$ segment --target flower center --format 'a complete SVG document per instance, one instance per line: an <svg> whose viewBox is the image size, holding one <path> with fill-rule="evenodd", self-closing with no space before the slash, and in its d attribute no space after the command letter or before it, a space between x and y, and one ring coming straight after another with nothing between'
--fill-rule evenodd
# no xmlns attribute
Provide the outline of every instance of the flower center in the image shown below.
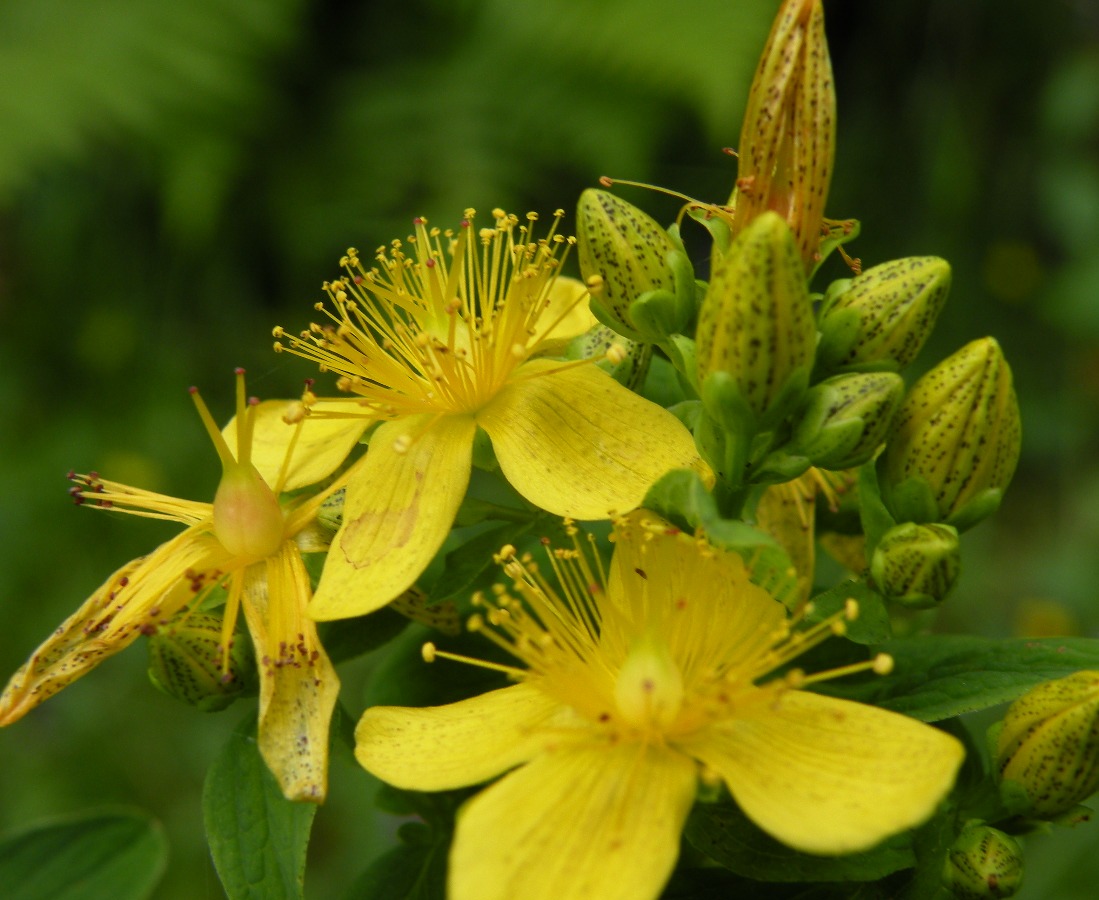
<svg viewBox="0 0 1099 900"><path fill-rule="evenodd" d="M191 389L192 398L222 462L223 474L213 502L212 514L214 535L228 553L243 559L257 561L275 555L284 540L285 516L275 493L251 462L255 398L245 398L244 369L236 369L236 425L237 452L234 456L195 387Z"/></svg>
<svg viewBox="0 0 1099 900"><path fill-rule="evenodd" d="M468 210L457 233L428 227L425 219L415 219L415 234L376 251L376 265L367 270L353 247L341 261L347 275L323 286L331 303L315 306L331 321L312 324L296 338L277 326L275 350L297 354L340 376L337 386L348 395L349 412L379 420L420 413L476 413L504 386L511 372L535 351L548 331L546 318L566 316L569 310L550 312L549 296L568 248L576 241L555 233L562 211L558 211L546 237L534 238L535 213L528 213L525 225L515 216L494 209L495 226L474 231L472 210Z"/></svg>
<svg viewBox="0 0 1099 900"><path fill-rule="evenodd" d="M663 731L669 728L679 716L684 701L684 685L681 671L672 658L666 644L657 638L648 635L636 642L629 652L615 680L614 695L619 715L626 723L639 729Z"/></svg>

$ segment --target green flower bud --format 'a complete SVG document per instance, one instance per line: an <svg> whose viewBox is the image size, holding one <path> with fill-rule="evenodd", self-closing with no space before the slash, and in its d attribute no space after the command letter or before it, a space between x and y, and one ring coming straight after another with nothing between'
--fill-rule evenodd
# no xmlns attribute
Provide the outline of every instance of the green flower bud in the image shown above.
<svg viewBox="0 0 1099 900"><path fill-rule="evenodd" d="M1014 896L1021 887L1023 876L1023 859L1022 848L1016 840L1004 832L978 821L972 821L964 826L948 852L943 868L943 882L959 900L993 900Z"/></svg>
<svg viewBox="0 0 1099 900"><path fill-rule="evenodd" d="M792 409L807 386L817 335L802 264L790 227L778 214L766 211L745 228L716 265L700 312L697 339L698 379L707 410L717 421L728 422L726 406L735 405L760 420L776 420Z"/></svg>
<svg viewBox="0 0 1099 900"><path fill-rule="evenodd" d="M1099 671L1081 671L1069 676L1041 684L1018 699L1009 707L997 739L996 757L1001 779L1006 782L1014 782L1025 790L1032 814L1042 818L1054 818L1071 809L1099 789Z"/></svg>
<svg viewBox="0 0 1099 900"><path fill-rule="evenodd" d="M916 609L933 607L942 601L953 587L960 573L960 550L957 530L948 525L936 524L921 525L909 522L894 526L884 534L873 552L871 563L871 575L877 588L887 597L905 606Z"/></svg>
<svg viewBox="0 0 1099 900"><path fill-rule="evenodd" d="M911 257L888 262L869 269L853 279L837 282L829 290L820 319L821 338L817 352L818 365L827 370L898 370L909 364L919 352L932 330L950 288L951 272L948 262L938 257Z"/></svg>
<svg viewBox="0 0 1099 900"><path fill-rule="evenodd" d="M646 213L609 192L590 188L583 191L578 202L577 250L581 273L591 292L590 306L596 317L619 333L636 340L643 340L646 322L634 322L630 312L631 304L652 291L675 293L676 277L668 263L668 256L680 250L667 231ZM680 330L684 323L665 322L668 331ZM657 311L648 310L648 319L660 315ZM674 319L678 316L673 310L667 317Z"/></svg>
<svg viewBox="0 0 1099 900"><path fill-rule="evenodd" d="M342 524L346 493L346 487L341 487L326 498L322 503L317 513L317 520L323 529L333 534L338 531Z"/></svg>
<svg viewBox="0 0 1099 900"><path fill-rule="evenodd" d="M149 677L154 685L168 695L207 712L219 711L230 705L245 689L244 674L247 670L248 660L247 642L232 641L227 668L222 667L222 618L195 612L185 612L157 628L149 636Z"/></svg>
<svg viewBox="0 0 1099 900"><path fill-rule="evenodd" d="M859 466L871 459L882 443L903 398L904 384L900 376L893 373L873 373L840 375L816 385L807 394L804 410L798 422L788 451L808 457L814 466L831 470L841 470Z"/></svg>
<svg viewBox="0 0 1099 900"><path fill-rule="evenodd" d="M994 512L1013 474L1019 455L1021 435L1019 411L1008 365L995 339L985 338L971 342L920 378L910 391L895 419L880 464L883 499L897 521L944 521L963 530Z"/></svg>

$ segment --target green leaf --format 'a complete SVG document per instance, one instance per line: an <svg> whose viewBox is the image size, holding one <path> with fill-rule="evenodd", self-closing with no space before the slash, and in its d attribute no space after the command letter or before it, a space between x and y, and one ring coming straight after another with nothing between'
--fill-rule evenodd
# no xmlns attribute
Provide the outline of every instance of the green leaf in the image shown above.
<svg viewBox="0 0 1099 900"><path fill-rule="evenodd" d="M446 556L443 570L429 592L432 604L440 603L452 599L466 599L478 589L483 589L499 578L500 568L493 558L506 543L516 544L537 525L544 524L541 518L522 524L510 523L482 532L449 552Z"/></svg>
<svg viewBox="0 0 1099 900"><path fill-rule="evenodd" d="M879 648L893 657L895 664L891 675L853 678L819 685L821 692L878 705L926 721L937 721L1012 701L1040 683L1065 676L1081 670L1099 669L1099 640L1083 638L1059 638L998 640L980 637L939 635L899 639L883 643Z"/></svg>
<svg viewBox="0 0 1099 900"><path fill-rule="evenodd" d="M763 832L734 804L698 804L688 820L684 835L692 845L738 875L761 881L787 882L874 881L892 873L913 866L915 862L908 835L898 835L865 852L841 856L814 856L791 849Z"/></svg>
<svg viewBox="0 0 1099 900"><path fill-rule="evenodd" d="M363 707L379 705L420 706L443 705L503 686L507 683L499 673L477 666L441 659L429 664L423 660L422 645L430 640L440 650L480 659L514 665L517 661L480 634L465 632L455 636L443 635L421 626L412 626L390 645L385 656L372 673L363 695Z"/></svg>
<svg viewBox="0 0 1099 900"><path fill-rule="evenodd" d="M393 848L375 860L356 880L346 895L346 900L444 900L445 894L447 853L450 841L432 841L425 844L406 844Z"/></svg>
<svg viewBox="0 0 1099 900"><path fill-rule="evenodd" d="M862 581L847 580L812 598L813 610L805 619L810 623L821 621L843 609L848 599L854 599L858 604L858 616L847 623L845 638L860 644L877 644L889 639L892 635L891 621L882 597Z"/></svg>
<svg viewBox="0 0 1099 900"><path fill-rule="evenodd" d="M417 815L421 821L407 822L397 830L403 845L392 849L373 861L355 882L346 896L346 900L444 900L445 894L448 855L457 809L476 789L427 793L400 790L388 785L381 785L375 804L380 808L397 815Z"/></svg>
<svg viewBox="0 0 1099 900"><path fill-rule="evenodd" d="M259 753L255 737L255 717L250 717L231 737L207 774L203 792L203 805L206 833L212 857L223 886L230 900L281 900L285 898L302 899L307 844L317 806L310 803L296 803L286 800Z"/></svg>
<svg viewBox="0 0 1099 900"><path fill-rule="evenodd" d="M139 811L86 812L45 822L0 839L0 883L5 900L141 900L150 896L162 876L167 859L168 847L162 828L158 822Z"/></svg>
<svg viewBox="0 0 1099 900"><path fill-rule="evenodd" d="M388 607L383 607L375 612L362 616L322 624L320 631L321 642L333 665L371 651L396 638L409 623L408 619Z"/></svg>

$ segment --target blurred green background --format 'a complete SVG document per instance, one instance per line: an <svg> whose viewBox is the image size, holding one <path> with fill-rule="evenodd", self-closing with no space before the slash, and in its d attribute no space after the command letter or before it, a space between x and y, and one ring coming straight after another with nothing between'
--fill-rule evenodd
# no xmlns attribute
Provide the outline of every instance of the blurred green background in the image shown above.
<svg viewBox="0 0 1099 900"><path fill-rule="evenodd" d="M406 233L414 214L452 225L464 208L565 209L602 174L659 183L703 199L725 201L736 169L720 148L736 144L746 88L778 0L538 0L414 0L403 4L297 0L10 0L0 5L0 588L0 671L5 677L114 568L172 533L155 523L72 508L63 474L72 467L184 497L210 499L219 470L185 390L197 383L220 419L230 415L232 367L246 366L252 394L295 396L309 367L270 351L271 326L302 327L347 245L370 248ZM982 334L996 335L1013 365L1024 414L1024 458L1001 515L965 537L966 573L939 622L944 630L1099 635L1099 184L1099 4L1085 0L1038 4L1014 0L828 0L826 10L839 96L839 153L829 212L864 222L853 251L868 265L901 255L941 254L954 264L955 287L923 366ZM206 768L246 709L205 716L157 694L144 677L145 651L137 645L0 735L0 832L54 814L113 804L139 805L164 821L173 853L159 897L181 900L222 897L201 836L200 790ZM333 759L331 799L316 818L306 889L311 898L340 897L384 835L363 814L375 785L345 756ZM1099 824L1029 842L1027 899L1089 900L1099 876ZM623 187L623 196L668 221L677 209L669 199ZM356 710L369 659L344 667L345 704Z"/></svg>

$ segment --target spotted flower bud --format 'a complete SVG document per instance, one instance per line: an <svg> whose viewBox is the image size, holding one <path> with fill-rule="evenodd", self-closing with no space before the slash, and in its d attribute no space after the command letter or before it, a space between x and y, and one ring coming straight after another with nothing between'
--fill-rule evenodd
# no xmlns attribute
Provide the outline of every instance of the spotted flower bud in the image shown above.
<svg viewBox="0 0 1099 900"><path fill-rule="evenodd" d="M223 622L219 617L201 613L185 612L166 623L151 628L148 642L149 656L149 677L155 686L168 695L207 712L219 711L230 705L245 688L244 675L247 669L246 642L232 642L228 660L223 659L222 642Z"/></svg>
<svg viewBox="0 0 1099 900"><path fill-rule="evenodd" d="M668 232L656 221L641 210L609 192L590 188L583 191L578 203L578 259L582 275L591 292L591 310L600 320L620 333L635 340L644 339L653 324L648 319L661 318L661 311L669 321L655 323L658 331L679 331L685 324L671 299L676 289L676 278L668 262L669 254L681 254ZM630 306L654 290L661 293L665 302L659 309L646 310L645 321L635 321Z"/></svg>
<svg viewBox="0 0 1099 900"><path fill-rule="evenodd" d="M905 384L898 374L884 372L842 375L827 380L808 391L804 410L796 427L790 450L808 457L814 466L832 471L856 467L870 460L882 443L903 396Z"/></svg>
<svg viewBox="0 0 1099 900"><path fill-rule="evenodd" d="M930 608L941 602L953 587L960 573L960 550L957 530L948 525L936 524L921 525L909 522L890 528L882 537L874 551L871 562L871 575L875 584L882 593L894 601L911 608Z"/></svg>
<svg viewBox="0 0 1099 900"><path fill-rule="evenodd" d="M951 275L950 265L939 257L911 257L892 261L870 268L855 278L835 283L829 291L819 323L821 338L817 353L818 366L826 370L879 370L896 371L907 365L916 357L932 330L949 290Z"/></svg>
<svg viewBox="0 0 1099 900"><path fill-rule="evenodd" d="M978 821L973 821L964 826L948 852L943 871L943 882L959 900L995 900L1014 896L1021 887L1023 876L1023 861L1022 848L1016 840L1004 832Z"/></svg>
<svg viewBox="0 0 1099 900"><path fill-rule="evenodd" d="M1041 684L1018 699L1008 709L998 736L996 756L1001 778L1004 782L1014 782L1025 790L1031 814L1043 818L1054 818L1068 811L1099 789L1099 671L1081 671L1066 677Z"/></svg>
<svg viewBox="0 0 1099 900"><path fill-rule="evenodd" d="M995 339L985 338L971 342L920 378L910 391L894 421L881 462L882 496L896 520L920 522L943 521L964 530L994 512L1013 474L1018 459L1021 435L1019 411L1009 367Z"/></svg>
<svg viewBox="0 0 1099 900"><path fill-rule="evenodd" d="M798 256L809 271L819 259L824 209L834 162L835 140L835 95L821 0L785 0L777 15L751 85L738 148L738 179L729 204L735 207L733 233L738 234L767 210L776 211L793 229Z"/></svg>
<svg viewBox="0 0 1099 900"><path fill-rule="evenodd" d="M817 335L804 275L791 229L781 217L770 211L753 220L716 264L700 313L697 334L697 375L706 409L718 422L730 422L730 409L736 409L735 418L745 414L759 419L773 419L792 408L807 386Z"/></svg>

